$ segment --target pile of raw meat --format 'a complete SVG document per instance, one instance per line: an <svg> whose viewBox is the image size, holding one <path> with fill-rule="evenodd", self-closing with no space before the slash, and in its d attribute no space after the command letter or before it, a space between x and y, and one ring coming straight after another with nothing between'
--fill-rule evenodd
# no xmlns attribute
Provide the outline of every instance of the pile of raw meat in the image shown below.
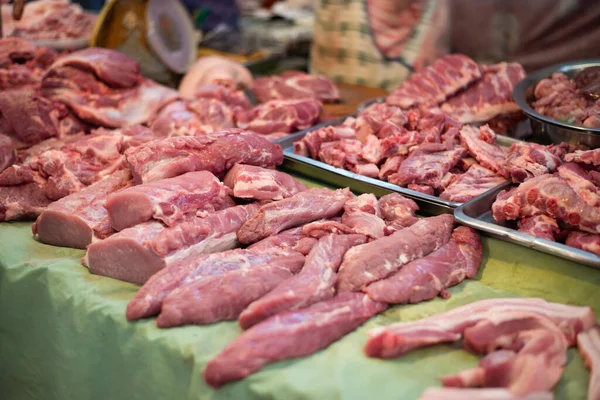
<svg viewBox="0 0 600 400"><path fill-rule="evenodd" d="M40 41L87 38L91 35L97 16L85 12L79 4L73 3L69 0L37 0L26 2L21 20L15 21L12 17L12 5L4 4L1 9L2 13L2 23L4 37L18 37L30 40Z"/></svg>
<svg viewBox="0 0 600 400"><path fill-rule="evenodd" d="M492 207L493 217L497 222L518 220L518 231L551 241L564 242L570 246L600 255L600 149L592 150L574 150L567 144L544 146L533 143L516 143L511 146L504 166L505 172L518 186L499 193Z"/></svg>
<svg viewBox="0 0 600 400"><path fill-rule="evenodd" d="M429 388L419 400L450 399L489 400L514 399L553 400L552 389L560 379L567 361L567 349L576 345L591 371L587 399L600 399L600 328L591 308L552 303L536 298L504 298L478 301L443 313L416 321L399 323L371 330L364 350L369 357L390 358L397 357L415 349L442 343L451 343L462 340L465 349L484 356L476 367L440 379L445 388Z"/></svg>

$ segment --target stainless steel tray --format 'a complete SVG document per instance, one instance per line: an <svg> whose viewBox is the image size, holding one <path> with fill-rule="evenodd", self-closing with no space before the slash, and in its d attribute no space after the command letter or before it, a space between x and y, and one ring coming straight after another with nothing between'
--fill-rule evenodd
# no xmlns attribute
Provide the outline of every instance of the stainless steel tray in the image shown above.
<svg viewBox="0 0 600 400"><path fill-rule="evenodd" d="M539 251L600 269L600 258L594 254L559 243L553 242L545 239L541 239L531 235L519 232L514 221L510 221L499 223L494 220L491 211L491 207L499 192L508 188L511 186L511 182L507 182L458 207L454 212L455 219L462 224L484 232L493 237Z"/></svg>

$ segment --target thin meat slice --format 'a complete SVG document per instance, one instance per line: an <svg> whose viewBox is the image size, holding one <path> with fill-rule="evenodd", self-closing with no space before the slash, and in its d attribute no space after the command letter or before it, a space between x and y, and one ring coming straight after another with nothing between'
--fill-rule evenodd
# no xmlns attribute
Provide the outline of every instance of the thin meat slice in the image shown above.
<svg viewBox="0 0 600 400"><path fill-rule="evenodd" d="M347 189L339 189L334 191L323 188L312 188L283 200L263 205L255 215L244 224L238 232L238 238L241 243L246 244L253 243L287 229L320 219L332 217L340 213L346 201L354 195Z"/></svg>
<svg viewBox="0 0 600 400"><path fill-rule="evenodd" d="M507 178L511 179L516 183L521 183L530 178L548 173L553 173L561 165L561 161L559 157L552 153L548 147L533 143L518 142L512 144L507 155L504 167L502 174Z"/></svg>
<svg viewBox="0 0 600 400"><path fill-rule="evenodd" d="M365 243L366 237L362 235L335 235L331 234L321 238L311 251L306 259L305 265L299 274L283 282L265 296L250 304L239 316L238 323L245 330L273 315L286 311L297 310L333 297L335 293L336 274L344 255L348 249L354 246Z"/></svg>
<svg viewBox="0 0 600 400"><path fill-rule="evenodd" d="M556 236L560 233L560 229L556 220L546 215L543 214L530 217L525 217L518 222L518 231L524 233L532 235L536 237L552 241L556 241Z"/></svg>
<svg viewBox="0 0 600 400"><path fill-rule="evenodd" d="M566 245L573 247L596 254L596 255L600 256L600 234L594 234L586 233L578 231L574 231L568 234L566 241Z"/></svg>
<svg viewBox="0 0 600 400"><path fill-rule="evenodd" d="M276 264L272 263L258 265L246 264L237 269L210 276L195 275L192 279L189 275L180 285L163 299L160 314L156 321L157 326L163 328L191 324L208 324L220 321L236 319L243 310L251 303L269 292L281 283L290 278L302 268L305 260L303 255L294 251L282 253Z"/></svg>
<svg viewBox="0 0 600 400"><path fill-rule="evenodd" d="M559 176L561 176L577 194L582 199L589 205L593 207L597 207L600 206L600 189L593 181L587 171L578 164L574 163L567 163L560 166L558 169Z"/></svg>
<svg viewBox="0 0 600 400"><path fill-rule="evenodd" d="M460 131L460 138L461 142L467 149L470 155L476 159L482 166L494 171L498 173L502 173L506 154L503 148L493 143L495 139L495 133L486 125L477 128L466 124Z"/></svg>
<svg viewBox="0 0 600 400"><path fill-rule="evenodd" d="M292 196L307 189L305 185L288 174L271 169L267 169L249 165L235 164L223 179L224 184L233 190L234 197L247 199L264 200L281 200Z"/></svg>
<svg viewBox="0 0 600 400"><path fill-rule="evenodd" d="M566 162L577 162L596 166L600 166L600 149L595 149L593 150L587 150L585 151L581 150L577 150L572 153L567 154L563 157Z"/></svg>
<svg viewBox="0 0 600 400"><path fill-rule="evenodd" d="M377 198L372 194L363 194L348 200L344 206L344 213L341 220L342 223L350 228L356 233L361 234L373 239L376 239L384 236L385 223L381 217Z"/></svg>
<svg viewBox="0 0 600 400"><path fill-rule="evenodd" d="M500 388L488 388L482 389L476 388L428 388L418 400L463 400L467 399L472 400L554 400L554 396L552 392L541 392L529 394L525 396L518 396L506 389Z"/></svg>
<svg viewBox="0 0 600 400"><path fill-rule="evenodd" d="M219 387L228 382L241 379L270 363L309 355L329 345L357 328L373 316L385 310L388 305L370 300L366 295L359 293L343 293L331 299L314 304L309 307L296 311L289 311L274 316L256 325L244 332L208 363L203 373L206 383L215 388Z"/></svg>
<svg viewBox="0 0 600 400"><path fill-rule="evenodd" d="M33 234L44 243L58 246L85 249L89 244L107 237L114 233L109 223L108 214L103 204L109 194L132 184L131 175L128 170L122 170L88 187L77 193L72 194L53 203L44 210L33 225Z"/></svg>
<svg viewBox="0 0 600 400"><path fill-rule="evenodd" d="M454 182L447 186L443 193L441 193L439 197L446 200L457 202L466 202L482 194L506 181L503 177L492 171L478 164L474 164L469 168L467 172L459 176Z"/></svg>
<svg viewBox="0 0 600 400"><path fill-rule="evenodd" d="M577 337L577 343L580 354L584 358L586 366L590 369L590 374L587 400L597 400L600 396L600 327L595 327L593 328L581 333Z"/></svg>
<svg viewBox="0 0 600 400"><path fill-rule="evenodd" d="M370 284L362 290L368 294L371 299L394 304L416 303L433 298L438 295L447 296L446 289L461 282L466 278L472 278L477 274L482 258L482 249L479 235L472 229L465 227L460 227L454 230L451 240L437 250L424 257L415 260L405 265L397 272L385 279Z"/></svg>
<svg viewBox="0 0 600 400"><path fill-rule="evenodd" d="M317 239L305 236L303 232L303 227L297 227L282 232L276 235L270 236L249 246L248 249L261 250L278 249L282 250L291 249L305 255L309 254L309 253L317 242Z"/></svg>
<svg viewBox="0 0 600 400"><path fill-rule="evenodd" d="M5 135L0 134L0 173L10 166L16 161L17 157L17 152L13 145L11 138Z"/></svg>
<svg viewBox="0 0 600 400"><path fill-rule="evenodd" d="M403 196L397 193L392 193L382 196L379 200L378 205L384 220L389 223L396 222L400 223L406 227L407 227L415 223L418 219L414 214L419 210L419 206L414 201Z"/></svg>
<svg viewBox="0 0 600 400"><path fill-rule="evenodd" d="M515 312L526 312L549 318L562 332L571 344L575 342L577 334L590 328L596 324L596 318L590 307L580 307L548 302L538 298L498 298L478 301L462 306L446 312L416 321L399 323L371 330L365 348L365 352L369 357L390 358L397 357L411 350L436 344L452 342L459 340L466 329L491 316L498 315L509 315Z"/></svg>
<svg viewBox="0 0 600 400"><path fill-rule="evenodd" d="M442 246L449 241L454 223L452 215L442 215L420 220L413 225L390 235L363 245L357 246L351 249L346 253L338 275L338 282L337 286L339 291L359 291L372 282L385 278L397 271L405 264L429 254Z"/></svg>
<svg viewBox="0 0 600 400"><path fill-rule="evenodd" d="M109 195L105 205L108 212L111 227L117 231L154 219L160 220L169 226L173 226L187 214L202 211L213 212L221 206L229 192L225 186L211 173L207 171L197 171L175 177L134 186Z"/></svg>
<svg viewBox="0 0 600 400"><path fill-rule="evenodd" d="M154 273L160 270L190 257L228 250L239 246L236 233L246 220L258 210L258 204L249 205L232 207L221 210L202 218L194 217L184 220L170 228L157 221L151 221L128 228L105 240L89 245L84 261L92 273L143 285Z"/></svg>

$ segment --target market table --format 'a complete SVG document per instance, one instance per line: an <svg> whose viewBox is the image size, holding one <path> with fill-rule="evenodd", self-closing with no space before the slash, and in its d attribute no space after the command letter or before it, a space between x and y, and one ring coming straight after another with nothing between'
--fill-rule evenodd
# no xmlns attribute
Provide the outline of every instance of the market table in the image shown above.
<svg viewBox="0 0 600 400"><path fill-rule="evenodd" d="M516 296L534 296L561 303L592 306L596 315L600 318L600 271L491 238L483 238L483 261L477 276L450 289L452 296L449 300L437 299L416 305L392 307L326 349L304 358L271 364L259 372L215 391L203 383L202 372L205 364L241 332L235 322L223 322L207 326L191 326L162 330L155 327L153 319L130 323L124 317L126 305L136 292L135 285L91 274L79 263L84 251L42 245L31 238L31 223L0 223L0 400L53 399L200 399L221 398L250 399L259 398L282 399L417 399L427 386L438 385L437 377L475 366L478 358L460 349L458 345L440 345L415 351L395 360L370 359L363 355L366 332L376 326L417 319L484 298ZM564 375L554 391L557 399L586 399L588 374L576 349L570 349Z"/></svg>

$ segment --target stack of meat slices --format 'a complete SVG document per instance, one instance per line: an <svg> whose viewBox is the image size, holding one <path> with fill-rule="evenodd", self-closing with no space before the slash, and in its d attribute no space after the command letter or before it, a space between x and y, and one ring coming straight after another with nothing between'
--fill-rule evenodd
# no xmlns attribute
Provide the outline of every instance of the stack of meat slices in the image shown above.
<svg viewBox="0 0 600 400"><path fill-rule="evenodd" d="M575 150L567 144L544 146L532 143L516 143L511 147L504 166L506 176L511 177L512 181L519 185L499 193L492 207L493 217L497 222L517 220L519 231L547 240L563 242L570 246L600 255L600 149L592 150Z"/></svg>

